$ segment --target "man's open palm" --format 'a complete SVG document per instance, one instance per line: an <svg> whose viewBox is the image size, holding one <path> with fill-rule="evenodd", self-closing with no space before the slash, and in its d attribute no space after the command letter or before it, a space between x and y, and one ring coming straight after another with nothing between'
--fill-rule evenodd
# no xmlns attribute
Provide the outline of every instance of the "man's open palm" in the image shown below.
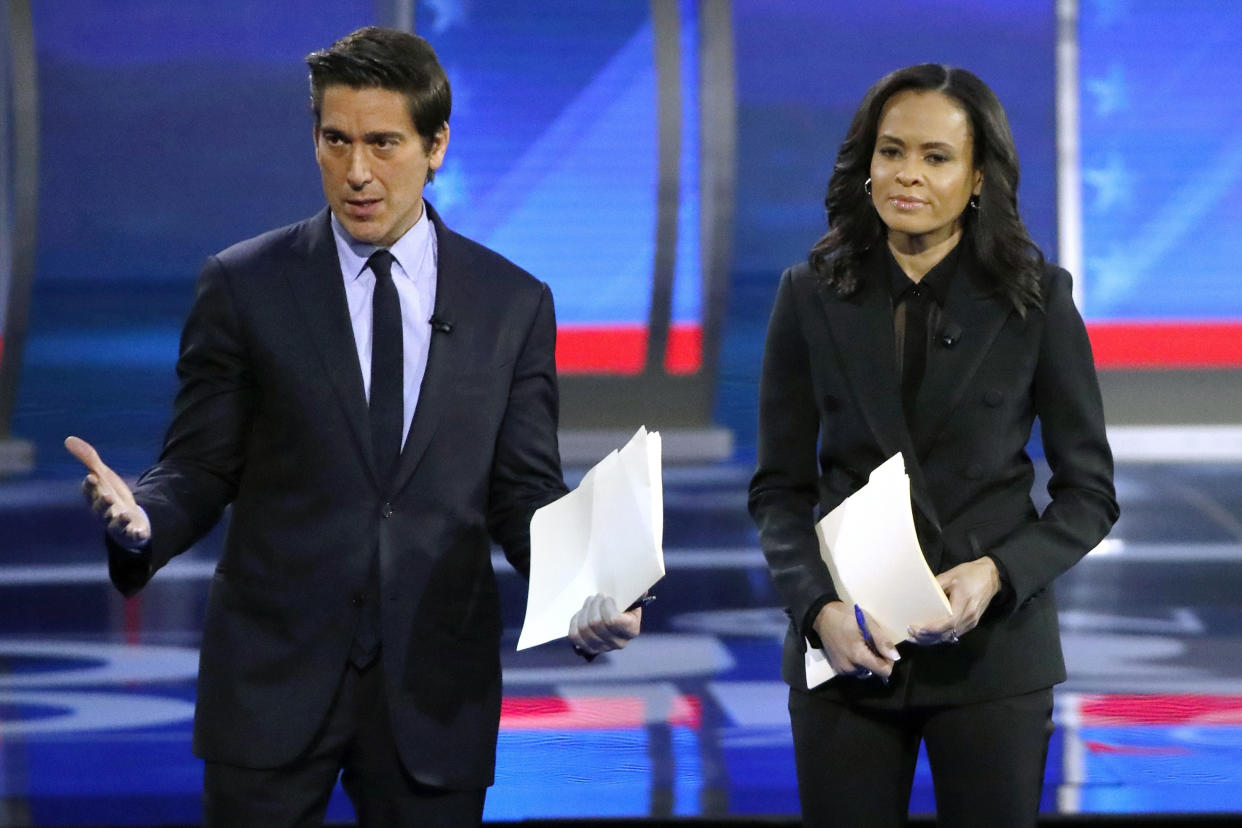
<svg viewBox="0 0 1242 828"><path fill-rule="evenodd" d="M67 450L86 466L88 473L82 482L82 490L93 512L105 522L108 533L118 543L132 547L149 541L151 528L149 520L145 512L136 502L130 489L123 479L101 460L93 446L76 436L68 436L64 443Z"/></svg>

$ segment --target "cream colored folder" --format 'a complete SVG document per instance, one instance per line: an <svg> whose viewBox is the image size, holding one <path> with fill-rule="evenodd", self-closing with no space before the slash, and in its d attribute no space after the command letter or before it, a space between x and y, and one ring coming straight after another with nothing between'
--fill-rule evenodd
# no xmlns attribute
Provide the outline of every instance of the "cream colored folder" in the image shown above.
<svg viewBox="0 0 1242 828"><path fill-rule="evenodd" d="M940 621L952 615L950 604L926 562L916 535L911 508L910 484L900 452L872 470L867 483L820 520L816 526L821 556L828 568L839 598L848 605L860 605L882 628L869 632L895 642L907 639L906 629ZM818 686L836 675L823 652L807 643L805 664L808 688Z"/></svg>

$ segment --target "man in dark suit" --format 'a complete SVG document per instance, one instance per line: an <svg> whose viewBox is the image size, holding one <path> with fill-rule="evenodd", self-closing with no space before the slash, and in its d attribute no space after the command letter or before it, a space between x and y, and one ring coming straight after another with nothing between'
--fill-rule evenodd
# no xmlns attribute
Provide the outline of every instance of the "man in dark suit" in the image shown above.
<svg viewBox="0 0 1242 828"><path fill-rule="evenodd" d="M488 535L523 575L529 568L529 521L534 510L564 494L556 436L555 320L549 288L499 255L450 231L422 197L449 145L450 87L431 47L416 35L367 27L310 56L315 148L328 208L313 218L237 244L207 260L183 334L178 369L180 388L160 461L131 490L86 443L71 437L66 445L89 467L83 490L106 524L111 578L127 596L141 588L158 569L201 537L232 504L229 538L212 581L203 634L194 735L195 752L206 760L204 809L208 825L299 825L320 823L338 773L364 825L467 825L481 822L485 790L492 782L500 708L499 609ZM596 596L571 621L571 641L588 655L622 646L640 630L641 610L619 613L610 600Z"/></svg>

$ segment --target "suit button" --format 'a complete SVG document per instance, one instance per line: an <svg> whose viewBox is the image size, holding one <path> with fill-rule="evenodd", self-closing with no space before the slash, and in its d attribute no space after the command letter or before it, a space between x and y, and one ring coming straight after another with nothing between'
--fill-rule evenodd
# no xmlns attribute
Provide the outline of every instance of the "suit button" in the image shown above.
<svg viewBox="0 0 1242 828"><path fill-rule="evenodd" d="M381 513L382 517L386 519L392 516L393 510L389 502L385 502L381 509Z"/></svg>
<svg viewBox="0 0 1242 828"><path fill-rule="evenodd" d="M983 401L989 407L997 407L1003 402L1004 396L1002 392L995 389L991 389L984 394Z"/></svg>
<svg viewBox="0 0 1242 828"><path fill-rule="evenodd" d="M355 607L361 607L366 602L362 593L355 593L351 598L351 605Z"/></svg>
<svg viewBox="0 0 1242 828"><path fill-rule="evenodd" d="M978 480L982 478L983 474L983 466L978 463L972 463L965 468L964 473L967 478L971 480Z"/></svg>

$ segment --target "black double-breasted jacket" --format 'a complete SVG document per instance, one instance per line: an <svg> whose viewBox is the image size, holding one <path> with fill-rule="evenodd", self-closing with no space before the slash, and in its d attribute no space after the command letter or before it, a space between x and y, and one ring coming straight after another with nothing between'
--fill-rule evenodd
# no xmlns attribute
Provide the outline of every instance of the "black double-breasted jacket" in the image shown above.
<svg viewBox="0 0 1242 828"><path fill-rule="evenodd" d="M748 500L772 576L791 619L782 657L782 675L793 688L806 689L803 656L811 609L836 593L818 551L813 523L863 484L875 466L900 451L909 474L921 544L934 573L987 554L995 558L1007 581L1003 599L994 601L978 626L954 645L927 647L902 644L892 683L838 678L817 691L882 706L950 704L1007 696L1050 686L1066 678L1051 582L1103 539L1118 515L1099 389L1086 330L1071 297L1071 279L1064 270L1047 264L1042 277L1043 307L1019 315L968 251L964 251L940 316L957 336L933 342L918 395L919 439L912 437L903 414L894 346L892 302L881 255L870 255L859 290L846 298L835 293L806 263L791 267L781 278L767 334L761 381L758 457ZM1035 471L1026 449L1037 417L1051 474L1049 504L1040 514L1030 498Z"/></svg>

